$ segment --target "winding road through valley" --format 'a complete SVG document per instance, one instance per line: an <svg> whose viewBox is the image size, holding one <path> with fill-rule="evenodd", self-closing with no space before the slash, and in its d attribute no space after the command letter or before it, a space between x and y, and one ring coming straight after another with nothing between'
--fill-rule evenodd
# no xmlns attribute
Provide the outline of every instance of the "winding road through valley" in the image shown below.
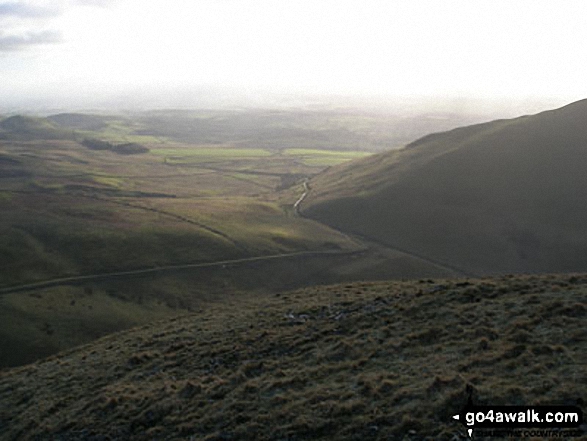
<svg viewBox="0 0 587 441"><path fill-rule="evenodd" d="M365 250L324 250L322 251L308 251L279 254L210 262L191 263L172 265L124 271L83 275L56 278L27 284L0 288L0 295L4 295L13 293L47 288L62 285L74 285L79 283L101 281L131 276L143 275L189 269L208 268L264 261L300 257L324 256L329 255L352 255Z"/></svg>

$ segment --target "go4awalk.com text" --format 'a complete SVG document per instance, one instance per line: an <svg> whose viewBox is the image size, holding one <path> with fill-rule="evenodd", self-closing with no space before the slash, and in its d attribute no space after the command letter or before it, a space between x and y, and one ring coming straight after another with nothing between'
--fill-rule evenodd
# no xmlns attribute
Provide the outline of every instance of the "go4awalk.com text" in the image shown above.
<svg viewBox="0 0 587 441"><path fill-rule="evenodd" d="M471 437L474 429L475 434L485 436L517 436L521 437L546 436L555 438L564 432L567 437L582 434L578 429L584 420L581 409L575 406L476 406L469 403L457 414L452 417L464 425Z"/></svg>

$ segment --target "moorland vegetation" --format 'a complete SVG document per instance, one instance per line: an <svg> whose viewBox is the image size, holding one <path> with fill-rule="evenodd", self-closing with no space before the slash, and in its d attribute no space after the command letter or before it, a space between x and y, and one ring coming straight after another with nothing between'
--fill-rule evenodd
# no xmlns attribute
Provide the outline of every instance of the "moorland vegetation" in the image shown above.
<svg viewBox="0 0 587 441"><path fill-rule="evenodd" d="M587 377L587 279L584 260L587 244L586 178L587 102L583 101L551 112L470 126L425 136L396 151L386 151L405 135L390 132L378 115L348 112L172 111L125 115L56 114L48 117L12 116L0 120L0 369L0 439L130 439L281 440L332 439L469 440L464 427L451 418L470 399L486 405L573 405L585 409ZM576 440L587 440L587 427L583 425Z"/></svg>

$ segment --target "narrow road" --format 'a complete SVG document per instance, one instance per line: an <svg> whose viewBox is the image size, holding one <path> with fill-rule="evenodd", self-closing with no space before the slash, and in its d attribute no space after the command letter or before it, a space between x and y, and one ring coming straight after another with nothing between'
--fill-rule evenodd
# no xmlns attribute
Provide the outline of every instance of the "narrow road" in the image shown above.
<svg viewBox="0 0 587 441"><path fill-rule="evenodd" d="M46 288L62 285L72 285L84 282L92 282L138 275L142 275L188 269L219 267L230 265L290 258L305 256L336 255L351 255L363 251L361 250L344 251L340 250L326 250L322 251L307 251L254 257L219 261L213 262L181 264L125 271L65 277L52 279L28 284L0 288L0 295Z"/></svg>
<svg viewBox="0 0 587 441"><path fill-rule="evenodd" d="M301 215L300 212L299 207L300 205L307 196L309 192L309 187L306 179L303 183L304 191L300 198L295 202L293 206L295 214L300 215Z"/></svg>

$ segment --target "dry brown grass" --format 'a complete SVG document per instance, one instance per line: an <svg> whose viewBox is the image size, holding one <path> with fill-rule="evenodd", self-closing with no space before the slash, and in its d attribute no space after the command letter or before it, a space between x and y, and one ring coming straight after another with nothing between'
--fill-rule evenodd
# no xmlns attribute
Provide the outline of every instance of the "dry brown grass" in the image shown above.
<svg viewBox="0 0 587 441"><path fill-rule="evenodd" d="M208 440L397 439L460 439L462 428L450 418L466 403L466 385L471 385L476 404L578 404L583 406L587 391L587 332L584 326L587 310L587 275L509 276L495 279L364 283L331 286L217 304L195 314L116 334L36 363L0 373L0 431L2 439L204 439Z"/></svg>

